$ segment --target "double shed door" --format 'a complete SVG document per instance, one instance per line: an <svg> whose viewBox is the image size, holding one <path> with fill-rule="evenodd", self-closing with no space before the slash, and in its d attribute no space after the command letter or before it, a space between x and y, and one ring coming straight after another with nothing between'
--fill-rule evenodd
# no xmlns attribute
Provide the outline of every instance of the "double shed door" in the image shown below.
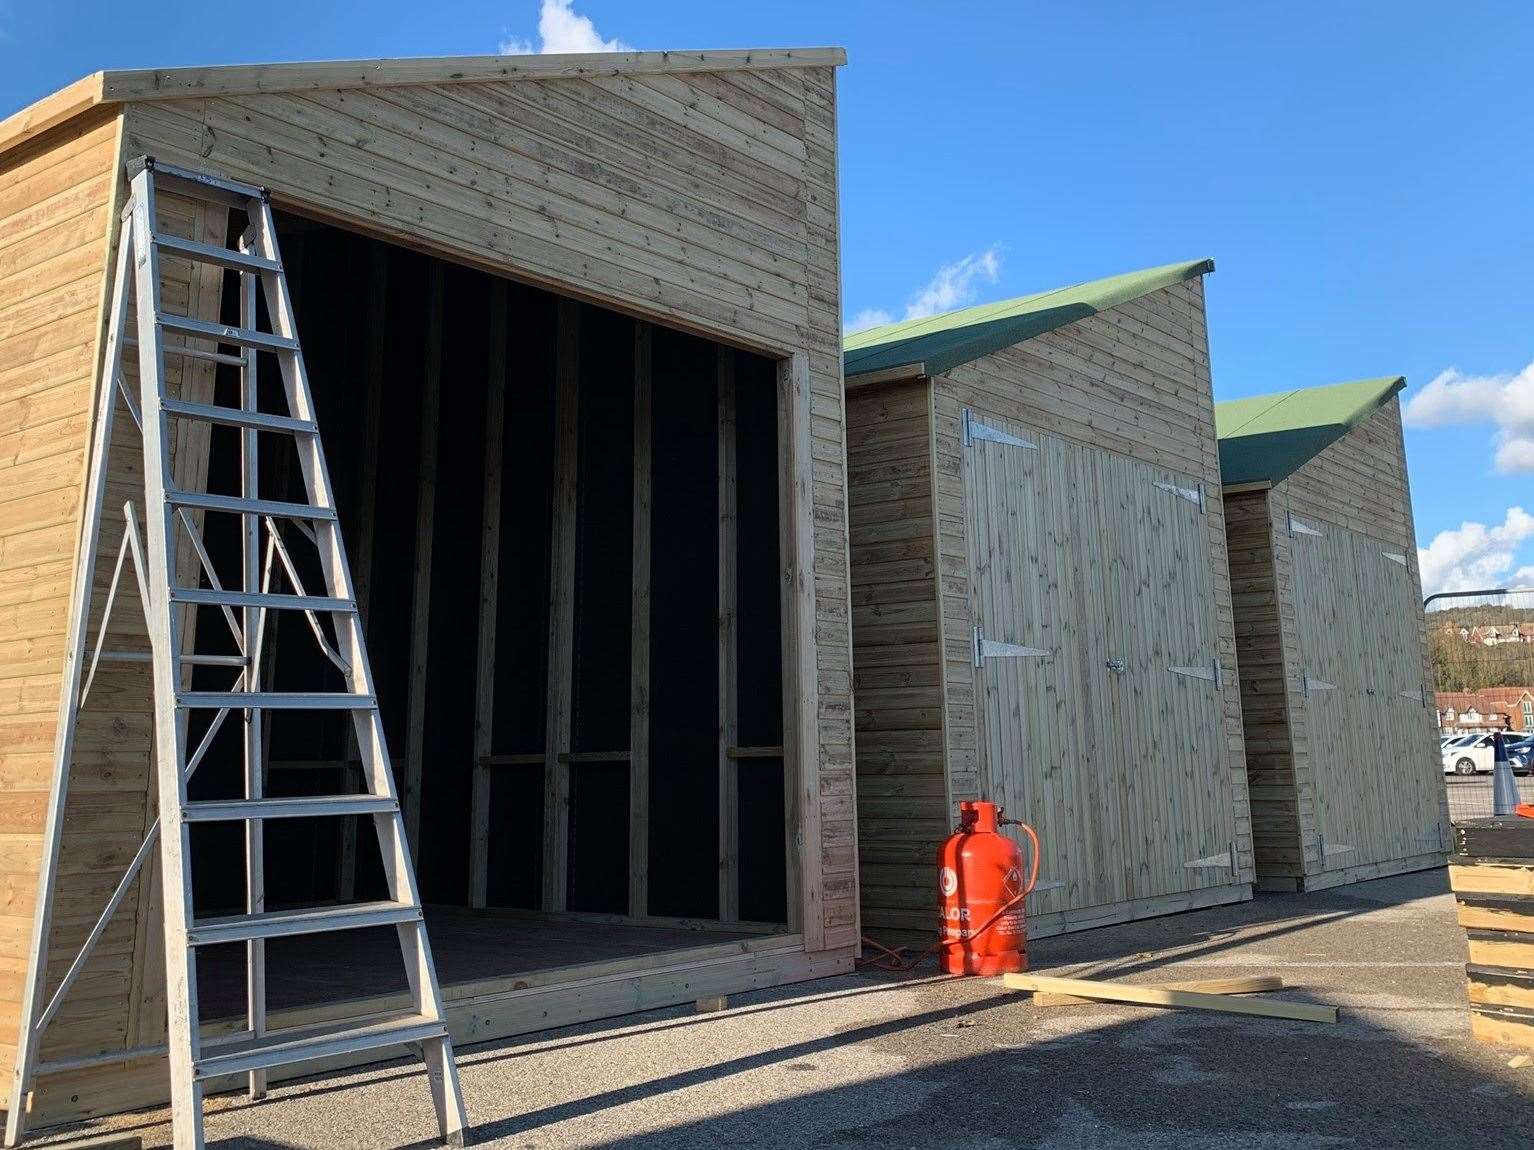
<svg viewBox="0 0 1534 1150"><path fill-rule="evenodd" d="M1219 672L1215 668L1215 617L1204 508L1196 481L1004 421L967 416L966 479L983 792L1039 831L1043 845L1041 884L1030 911L1069 911L1185 892L1232 881L1233 812L1224 760Z"/></svg>
<svg viewBox="0 0 1534 1150"><path fill-rule="evenodd" d="M1405 556L1374 540L1338 527L1288 516L1282 527L1289 534L1301 669L1299 688L1322 870L1340 870L1442 850L1442 779L1426 702L1419 632L1420 604Z"/></svg>

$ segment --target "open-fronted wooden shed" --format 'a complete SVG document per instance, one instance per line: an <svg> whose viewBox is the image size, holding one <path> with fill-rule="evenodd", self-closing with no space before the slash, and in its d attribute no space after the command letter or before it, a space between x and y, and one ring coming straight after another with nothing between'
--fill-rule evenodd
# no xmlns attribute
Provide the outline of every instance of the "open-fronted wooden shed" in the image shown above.
<svg viewBox="0 0 1534 1150"><path fill-rule="evenodd" d="M1276 890L1314 889L1442 864L1450 844L1447 807L1435 734L1432 684L1398 394L1406 383L1402 377L1386 377L1239 399L1217 405L1258 884Z"/></svg>
<svg viewBox="0 0 1534 1150"><path fill-rule="evenodd" d="M1041 888L1028 902L1030 933L1042 934L1250 897L1252 868L1234 644L1205 323L1203 280L1210 261L1172 265L854 334L846 340L861 904L870 936L933 932L937 924L936 848L955 823L958 800L987 797L1037 828L1043 840Z"/></svg>
<svg viewBox="0 0 1534 1150"><path fill-rule="evenodd" d="M99 623L108 571L77 568L87 456L125 164L141 155L269 188L390 744L455 1039L460 1043L849 970L858 941L836 175L835 49L369 61L97 73L0 123L0 1075L9 1076L40 893L37 882L50 798L70 767L44 989L57 984L154 818L144 619L120 600L110 639L125 659L99 667L69 764L58 746L61 679L73 632ZM165 1096L164 1017L157 882L136 883L41 1040L45 1073L32 1100L35 1121L106 1111ZM391 929L270 946L268 991L274 1028L336 998L370 1011L404 987ZM267 832L266 894L272 906L364 898L382 881L377 852L343 820ZM357 750L343 723L281 713L265 739L268 795L331 793L355 783ZM212 828L191 844L199 912L244 905L238 828ZM205 425L174 437L176 486L215 489L238 470L239 432ZM203 321L239 322L228 276L164 258L164 304ZM245 1008L243 952L199 951L203 1018L238 1017ZM241 212L160 198L160 232L222 243L245 227ZM276 626L262 680L281 690L316 673L300 613ZM169 385L185 399L227 397L227 366L176 357ZM195 799L239 791L237 755L215 743L191 783ZM107 478L109 510L144 494L139 461L120 445ZM214 564L238 555L238 534L209 515L204 530ZM263 455L262 495L281 500L300 477ZM96 579L89 618L68 617L73 581ZM220 628L188 625L189 642L216 651ZM116 551L122 518L108 515L102 553ZM114 444L136 442L120 415Z"/></svg>

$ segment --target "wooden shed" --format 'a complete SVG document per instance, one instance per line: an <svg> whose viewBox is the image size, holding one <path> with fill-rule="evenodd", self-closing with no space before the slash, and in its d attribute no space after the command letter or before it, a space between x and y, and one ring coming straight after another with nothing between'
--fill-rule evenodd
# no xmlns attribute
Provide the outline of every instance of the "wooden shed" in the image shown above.
<svg viewBox="0 0 1534 1150"><path fill-rule="evenodd" d="M60 776L56 737L72 581L96 578L95 627L108 572L76 569L88 445L125 165L141 155L269 188L309 369L455 1041L464 1043L850 970L858 941L836 157L836 49L356 61L97 73L0 122L0 1074L10 1074L34 921L45 815ZM165 1040L157 882L138 882L43 1037L44 1075L33 1098L34 1122L107 1111L166 1096L164 1056L132 1056ZM146 665L102 665L83 713L72 764L46 969L55 986L154 818ZM272 943L268 992L274 1028L338 998L370 1011L404 986L390 929ZM267 885L272 906L362 898L382 880L375 847L342 821L268 831ZM268 794L335 793L357 770L345 726L284 713L266 739ZM241 905L242 841L215 828L193 843L198 909ZM228 323L238 301L223 274L164 259L163 298L192 317ZM217 484L238 464L239 440L205 428L175 440L177 485ZM244 959L211 946L198 954L204 1020L244 1011ZM160 198L160 231L222 243L245 226L240 213ZM311 673L301 613L279 625L264 682L298 682ZM183 359L172 388L206 400L228 386L224 366ZM221 797L239 773L215 745L192 783L197 795ZM127 451L113 455L108 507L144 493ZM112 641L143 647L142 617L119 604ZM238 543L207 527L213 560ZM121 534L120 516L104 529L108 562ZM300 479L263 460L278 487ZM138 442L121 415L115 443Z"/></svg>
<svg viewBox="0 0 1534 1150"><path fill-rule="evenodd" d="M853 334L846 341L861 902L866 933L877 939L913 934L930 938L936 926L935 850L954 825L958 800L984 796L1037 828L1043 840L1041 888L1028 902L1030 932L1039 935L1250 897L1252 866L1232 622L1205 322L1203 277L1214 265L1197 260Z"/></svg>
<svg viewBox="0 0 1534 1150"><path fill-rule="evenodd" d="M1315 889L1443 864L1451 839L1435 728L1432 683L1398 395L1406 383L1402 377L1385 377L1240 399L1217 405L1258 885L1273 890Z"/></svg>

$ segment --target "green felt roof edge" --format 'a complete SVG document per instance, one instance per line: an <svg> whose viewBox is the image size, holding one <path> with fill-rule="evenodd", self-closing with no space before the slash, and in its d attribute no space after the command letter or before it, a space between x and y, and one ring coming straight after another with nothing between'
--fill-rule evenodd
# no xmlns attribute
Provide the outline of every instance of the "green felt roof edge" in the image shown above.
<svg viewBox="0 0 1534 1150"><path fill-rule="evenodd" d="M1215 412L1223 485L1261 482L1277 484L1364 421L1406 387L1404 375L1371 378L1257 396L1216 403Z"/></svg>
<svg viewBox="0 0 1534 1150"><path fill-rule="evenodd" d="M1204 259L1160 266L1016 298L872 328L849 334L844 340L844 374L849 377L916 364L924 365L925 374L935 375L1161 289L1214 271L1214 260Z"/></svg>

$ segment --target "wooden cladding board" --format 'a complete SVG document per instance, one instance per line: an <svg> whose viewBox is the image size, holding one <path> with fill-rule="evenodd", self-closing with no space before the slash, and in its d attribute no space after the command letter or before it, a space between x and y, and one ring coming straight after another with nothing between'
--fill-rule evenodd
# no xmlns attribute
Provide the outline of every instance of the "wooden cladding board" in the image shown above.
<svg viewBox="0 0 1534 1150"><path fill-rule="evenodd" d="M9 153L0 162L0 848L0 1076L10 1077L36 899L36 883L50 779L89 435L119 144L119 120L112 113L87 116ZM65 860L56 936L82 937L93 905L104 901L116 879L98 872L104 860L81 855ZM78 823L100 823L114 808L118 780L112 763L88 759L82 797L71 812ZM97 991L112 972L100 970L94 980ZM120 929L110 941L120 947L125 939Z"/></svg>
<svg viewBox="0 0 1534 1150"><path fill-rule="evenodd" d="M971 583L981 655L978 669L982 793L1037 830L1042 842L1041 882L1050 884L1030 899L1029 914L1060 915L1238 884L1233 807L1222 743L1222 685L1214 670L1214 603L1204 518L1194 479L1008 422L996 428L1029 446L977 438L966 451ZM985 641L1008 645L986 655Z"/></svg>
<svg viewBox="0 0 1534 1150"><path fill-rule="evenodd" d="M815 897L803 932L811 948L851 945L856 939L850 636L837 231L834 68L686 75L612 76L175 100L126 106L127 148L265 184L283 207L775 356L802 354L806 367L804 484L814 515L806 576L813 589L815 681L811 698L817 753L801 774L816 834L805 846L805 887Z"/></svg>
<svg viewBox="0 0 1534 1150"><path fill-rule="evenodd" d="M1276 889L1314 889L1438 864L1448 844L1447 815L1430 709L1422 703L1432 690L1398 403L1394 400L1270 491L1231 493L1226 503L1259 885Z"/></svg>
<svg viewBox="0 0 1534 1150"><path fill-rule="evenodd" d="M1218 705L1216 726L1207 733L1204 751L1213 756L1217 778L1208 782L1229 806L1228 823L1236 851L1236 867L1223 886L1064 911L1039 919L1039 929L1070 929L1245 895L1254 872L1229 570L1226 557L1224 511L1218 499L1219 476L1201 279L1169 287L965 365L933 381L933 455L943 692L942 732L950 801L981 794L986 766L980 744L972 642L975 577L971 559L973 514L966 491L967 461L962 429L963 410L1139 465L1181 485L1205 490L1205 511L1182 560L1207 572L1211 641L1207 662L1220 661L1222 686L1207 685ZM1054 537L1068 537L1077 525L1065 522Z"/></svg>
<svg viewBox="0 0 1534 1150"><path fill-rule="evenodd" d="M942 707L932 489L930 387L924 382L855 389L848 397L848 449L857 739L858 830L861 904L865 928L883 938L892 932L930 935L936 926L935 857L951 826L942 749Z"/></svg>
<svg viewBox="0 0 1534 1150"><path fill-rule="evenodd" d="M1318 857L1308 759L1295 744L1302 735L1293 712L1299 701L1287 686L1299 663L1288 533L1274 528L1267 490L1224 496L1249 790L1258 881L1292 885Z"/></svg>
<svg viewBox="0 0 1534 1150"><path fill-rule="evenodd" d="M790 380L794 466L787 488L800 521L785 571L803 592L795 692L807 744L792 821L805 840L794 866L806 911L799 926L807 950L845 955L857 938L850 635L837 231L834 68L589 77L164 100L82 118L6 153L0 181L0 467L0 641L7 649L0 689L0 766L9 793L6 863L4 1049L11 1048L34 903L36 867L51 763L69 589L115 203L125 195L121 160L140 153L265 184L284 208L778 358ZM81 724L49 967L57 978L143 832L149 813L144 679L134 670L97 677L94 717ZM154 1040L164 1023L156 964L157 909L148 883L131 895L48 1036L46 1057ZM214 319L219 295L183 265L166 260L167 307ZM186 235L221 238L221 221L165 199L159 226ZM140 464L132 447L115 457L105 500L110 510L141 489ZM190 438L175 443L177 480L195 485L206 447ZM113 641L135 642L131 608L113 624ZM103 544L110 560L121 528L109 513ZM174 378L170 390L195 391L203 377ZM98 607L107 571L95 581Z"/></svg>
<svg viewBox="0 0 1534 1150"><path fill-rule="evenodd" d="M1450 856L1449 877L1457 902L1457 918L1467 937L1467 988L1473 1036L1497 1044L1534 1048L1534 821L1513 817L1478 819L1456 828L1461 853ZM1466 850L1491 854L1466 854Z"/></svg>

